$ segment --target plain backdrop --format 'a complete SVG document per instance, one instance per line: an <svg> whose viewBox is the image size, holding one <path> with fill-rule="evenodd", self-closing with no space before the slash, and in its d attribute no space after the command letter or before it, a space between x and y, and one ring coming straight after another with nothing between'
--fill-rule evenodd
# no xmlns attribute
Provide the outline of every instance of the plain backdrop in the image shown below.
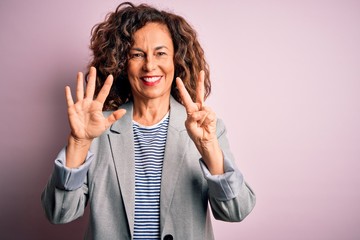
<svg viewBox="0 0 360 240"><path fill-rule="evenodd" d="M216 239L233 240L243 239L260 240L292 240L309 239L317 240L360 239L360 73L360 1L354 0L249 0L195 1L156 0L147 2L161 9L172 11L185 17L197 31L210 66L213 91L207 102L226 123L231 146L239 167L257 195L257 205L251 214L241 223L227 223L213 221ZM70 84L73 88L77 71L85 71L90 55L88 48L91 27L104 19L107 12L114 10L121 1L107 0L34 0L30 1L10 0L0 0L0 114L0 239L82 239L87 223L87 217L65 225L52 225L45 219L40 203L40 195L53 168L53 161L58 152L64 145L69 132L64 95L64 86Z"/></svg>

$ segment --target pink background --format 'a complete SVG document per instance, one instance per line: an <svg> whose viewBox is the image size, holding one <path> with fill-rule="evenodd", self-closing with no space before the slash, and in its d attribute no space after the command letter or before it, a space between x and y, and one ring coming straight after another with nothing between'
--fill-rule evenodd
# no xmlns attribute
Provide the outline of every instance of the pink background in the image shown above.
<svg viewBox="0 0 360 240"><path fill-rule="evenodd" d="M225 223L214 221L216 239L271 239L280 240L315 239L360 239L360 33L360 2L355 0L318 0L292 1L278 0L166 1L148 1L163 9L171 10L185 17L197 30L211 68L213 87L213 93L207 102L227 124L231 143L238 165L257 194L257 206L243 223ZM40 195L53 167L53 160L59 149L65 144L68 131L63 87L68 84L73 85L77 71L84 71L89 58L88 46L90 29L96 23L103 20L106 13L118 6L118 1L104 0L66 0L60 1L38 0L27 1L13 0L0 0L0 71L1 75L0 102L1 115L0 134L0 188L0 239L81 239L85 230L86 218L62 226L49 224L43 214L40 204Z"/></svg>

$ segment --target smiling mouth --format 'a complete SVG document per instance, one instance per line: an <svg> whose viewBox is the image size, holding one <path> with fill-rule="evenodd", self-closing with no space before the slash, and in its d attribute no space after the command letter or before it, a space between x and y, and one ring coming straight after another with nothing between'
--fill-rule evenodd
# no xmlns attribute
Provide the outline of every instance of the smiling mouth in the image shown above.
<svg viewBox="0 0 360 240"><path fill-rule="evenodd" d="M153 86L160 82L160 81L162 77L162 76L147 76L139 78L144 82L145 85L149 86Z"/></svg>

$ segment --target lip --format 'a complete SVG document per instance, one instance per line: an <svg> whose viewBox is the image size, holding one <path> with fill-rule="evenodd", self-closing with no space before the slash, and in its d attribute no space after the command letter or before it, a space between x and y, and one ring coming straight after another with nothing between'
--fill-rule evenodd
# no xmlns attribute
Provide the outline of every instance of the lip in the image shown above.
<svg viewBox="0 0 360 240"><path fill-rule="evenodd" d="M158 84L161 80L162 79L162 75L154 75L150 76L143 76L139 78L142 80L142 81L144 85L149 86L154 86Z"/></svg>

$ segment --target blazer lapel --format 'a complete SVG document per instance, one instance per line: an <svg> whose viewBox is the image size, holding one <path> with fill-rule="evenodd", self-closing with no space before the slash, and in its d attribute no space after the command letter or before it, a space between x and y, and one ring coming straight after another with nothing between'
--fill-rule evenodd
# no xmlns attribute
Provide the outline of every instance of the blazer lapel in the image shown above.
<svg viewBox="0 0 360 240"><path fill-rule="evenodd" d="M134 147L133 142L134 142L132 126L133 106L131 102L121 106L121 108L126 109L126 114L120 119L111 126L110 130L113 134L109 134L109 137L113 158L121 193L125 207L127 218L129 224L131 235L133 234L134 226L134 214L135 192L135 175L134 152Z"/></svg>
<svg viewBox="0 0 360 240"><path fill-rule="evenodd" d="M164 224L169 210L174 193L174 186L176 185L186 150L186 146L188 146L188 142L190 139L188 136L185 126L186 114L185 108L173 98L171 96L170 105L170 118L164 158L162 173L161 187L160 208L160 217L161 233L163 230Z"/></svg>

